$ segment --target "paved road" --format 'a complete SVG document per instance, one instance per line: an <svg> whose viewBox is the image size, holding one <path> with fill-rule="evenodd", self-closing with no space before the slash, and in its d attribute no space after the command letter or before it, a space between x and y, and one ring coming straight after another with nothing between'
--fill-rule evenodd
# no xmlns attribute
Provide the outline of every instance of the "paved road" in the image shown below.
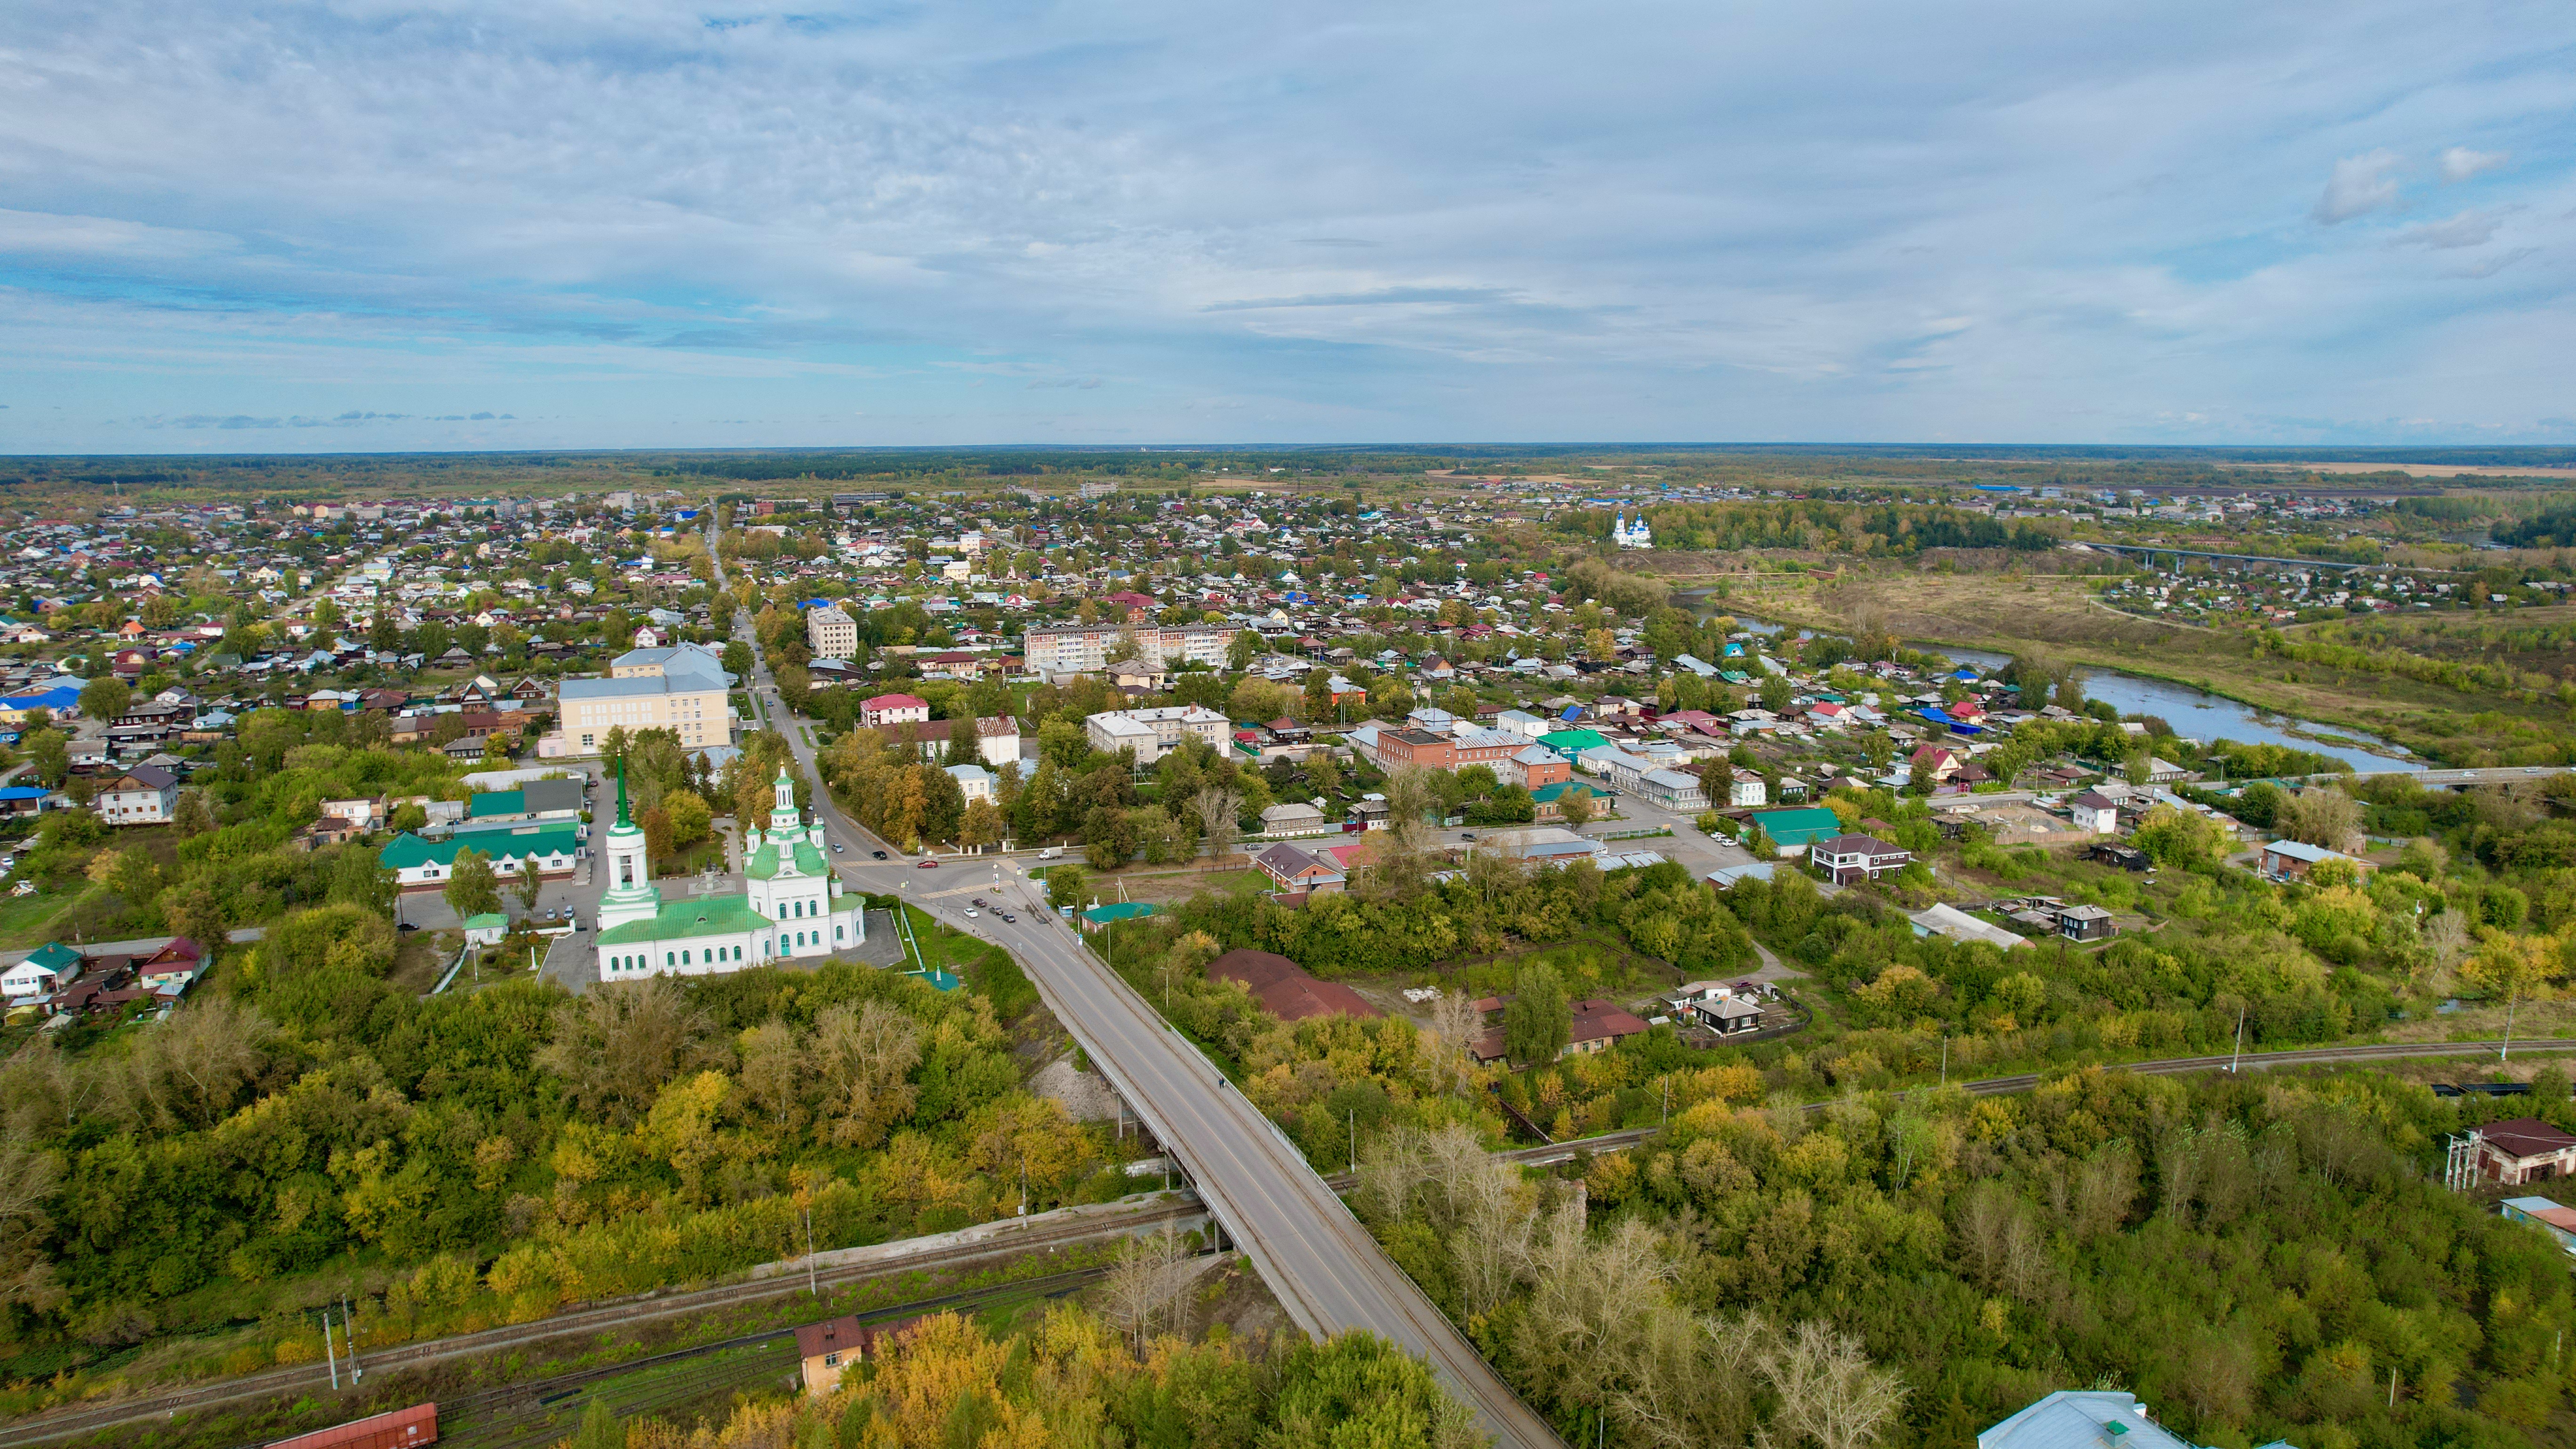
<svg viewBox="0 0 2576 1449"><path fill-rule="evenodd" d="M845 879L874 892L914 896L924 907L958 912L950 923L1003 945L1017 955L1053 1011L1182 1166L1228 1234L1250 1257L1293 1320L1311 1335L1367 1328L1427 1360L1505 1449L1541 1449L1561 1443L1547 1424L1510 1389L1438 1309L1390 1260L1297 1150L1192 1046L1166 1026L1043 905L1043 895L1016 861L949 862L935 875L898 856L834 808L816 773L815 807L829 838L849 847L834 860ZM737 613L736 630L756 652L752 688L780 719L799 763L814 771L813 751L782 707L748 616ZM1023 907L1016 925L986 914L964 919L958 888L990 882L994 897ZM884 864L866 857L877 848L889 850Z"/></svg>

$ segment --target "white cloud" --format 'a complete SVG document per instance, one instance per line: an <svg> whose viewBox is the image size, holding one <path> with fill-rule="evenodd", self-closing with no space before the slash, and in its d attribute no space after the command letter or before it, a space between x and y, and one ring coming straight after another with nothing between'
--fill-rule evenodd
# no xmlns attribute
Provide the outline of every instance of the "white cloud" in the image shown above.
<svg viewBox="0 0 2576 1449"><path fill-rule="evenodd" d="M2455 145L2441 153L2439 163L2444 183L2457 183L2502 166L2510 159L2510 152L2482 152Z"/></svg>
<svg viewBox="0 0 2576 1449"><path fill-rule="evenodd" d="M2395 206L2399 198L2397 184L2392 173L2403 159L2393 151L2380 149L2338 160L2312 214L2320 224L2335 225L2373 211Z"/></svg>
<svg viewBox="0 0 2576 1449"><path fill-rule="evenodd" d="M2397 245L2422 246L2437 249L2457 249L2482 245L2492 238L2501 223L2500 218L2472 211L2465 211L2446 220L2417 226L2400 233L2394 240Z"/></svg>
<svg viewBox="0 0 2576 1449"><path fill-rule="evenodd" d="M2242 437L2250 419L2566 411L2546 369L2434 368L2420 342L2454 321L2493 350L2546 354L2576 327L2576 280L2542 264L2466 289L2387 237L2268 223L2315 158L2344 157L2315 214L2329 225L2396 206L2404 165L2456 137L2532 137L2481 215L2417 227L2403 242L2486 268L2507 243L2563 256L2576 237L2563 153L2576 86L2528 34L2559 0L2502 0L2477 24L2428 15L2418 0L2349 0L2304 11L2187 1L2180 14L2102 18L1972 0L1944 13L1877 8L1861 29L1786 6L1720 20L1686 6L1617 17L1458 0L1393 11L1339 0L1215 13L1174 0L1020 10L986 0L710 25L690 0L334 0L229 23L165 0L26 0L0 7L0 51L25 83L1 89L0 375L0 445L114 448L118 439L30 431L70 398L116 397L114 414L215 420L140 441L203 446L232 418L288 420L393 410L374 438L445 445L487 398L529 408L504 436L523 446L689 445L678 418L811 418L814 431L705 442L1005 441L1055 427L1206 438L1211 397L1245 437ZM1490 106L1492 77L1543 71L1565 83Z"/></svg>

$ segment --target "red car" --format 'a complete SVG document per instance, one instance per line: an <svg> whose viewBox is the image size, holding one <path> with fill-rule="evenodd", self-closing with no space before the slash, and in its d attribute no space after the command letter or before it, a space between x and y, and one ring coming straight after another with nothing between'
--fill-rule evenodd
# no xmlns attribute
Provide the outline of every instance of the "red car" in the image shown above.
<svg viewBox="0 0 2576 1449"><path fill-rule="evenodd" d="M933 869L938 868L938 862L934 859L925 859L917 863L916 869Z"/></svg>

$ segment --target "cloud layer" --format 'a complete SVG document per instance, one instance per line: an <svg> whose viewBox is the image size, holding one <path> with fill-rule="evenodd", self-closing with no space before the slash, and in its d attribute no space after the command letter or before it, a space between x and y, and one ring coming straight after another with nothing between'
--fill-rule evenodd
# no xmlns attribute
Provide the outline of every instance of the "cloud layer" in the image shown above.
<svg viewBox="0 0 2576 1449"><path fill-rule="evenodd" d="M131 0L28 0L0 11L14 83L0 91L0 450L1597 438L2246 441L2565 440L2576 11L2507 0L2466 19L2388 0L2264 7L2202 3L2132 14L2009 5L1223 7L962 4L772 15L677 6L347 0L224 12Z"/></svg>

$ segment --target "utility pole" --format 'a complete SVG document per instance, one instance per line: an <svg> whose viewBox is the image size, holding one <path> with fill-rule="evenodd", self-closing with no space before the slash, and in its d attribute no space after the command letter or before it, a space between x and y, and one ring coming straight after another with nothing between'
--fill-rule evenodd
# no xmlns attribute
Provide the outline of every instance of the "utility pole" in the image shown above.
<svg viewBox="0 0 2576 1449"><path fill-rule="evenodd" d="M353 1387L362 1380L363 1372L355 1346L354 1325L348 1301L344 1295L342 1299L342 1322L345 1346L350 1368L350 1380Z"/></svg>
<svg viewBox="0 0 2576 1449"><path fill-rule="evenodd" d="M810 1199L804 1206L804 1216L808 1247L809 1297L819 1298L819 1291L816 1273L815 1254L815 1246L813 1237L811 1204Z"/></svg>
<svg viewBox="0 0 2576 1449"><path fill-rule="evenodd" d="M333 1340L329 1306L326 1304L322 1312L322 1326L325 1338L326 1350L326 1358L329 1362L332 1387L335 1392L340 1388L340 1383L336 1350Z"/></svg>
<svg viewBox="0 0 2576 1449"><path fill-rule="evenodd" d="M1940 1085L1946 1088L1946 1070L1947 1038L1945 1034L1941 1041Z"/></svg>
<svg viewBox="0 0 2576 1449"><path fill-rule="evenodd" d="M2236 1033L2234 1052L2231 1057L2230 1074L2238 1073L2241 1058L2245 1007L2241 1004Z"/></svg>
<svg viewBox="0 0 2576 1449"><path fill-rule="evenodd" d="M1356 1172L1356 1140L1355 1107L1351 1107L1349 1111L1350 1157L1350 1170L1355 1176Z"/></svg>
<svg viewBox="0 0 2576 1449"><path fill-rule="evenodd" d="M2513 1024L2515 1007L2518 1002L2518 990L2509 992L2508 1005L2508 1018L2503 1041L2500 1048L2500 1061L2509 1060L2510 1038Z"/></svg>

